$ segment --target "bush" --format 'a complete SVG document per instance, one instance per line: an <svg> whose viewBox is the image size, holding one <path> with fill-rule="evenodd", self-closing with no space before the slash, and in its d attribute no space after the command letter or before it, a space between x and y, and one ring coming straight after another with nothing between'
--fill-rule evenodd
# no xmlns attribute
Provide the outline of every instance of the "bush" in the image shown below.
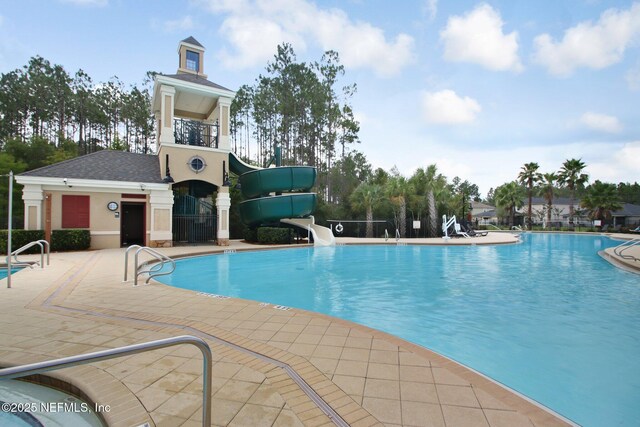
<svg viewBox="0 0 640 427"><path fill-rule="evenodd" d="M257 228L247 228L244 230L243 237L244 235L244 240L248 242L254 243L258 242Z"/></svg>
<svg viewBox="0 0 640 427"><path fill-rule="evenodd" d="M71 229L66 230L53 230L51 240L51 251L63 251L84 250L89 248L91 240L89 230Z"/></svg>
<svg viewBox="0 0 640 427"><path fill-rule="evenodd" d="M12 230L12 251L13 251L33 241L42 240L44 239L44 230ZM0 230L0 253L6 255L7 251L7 246L8 230ZM40 253L40 247L36 245L23 253Z"/></svg>
<svg viewBox="0 0 640 427"><path fill-rule="evenodd" d="M257 229L257 239L258 243L265 244L288 244L292 242L292 230L289 228L265 227L261 227Z"/></svg>

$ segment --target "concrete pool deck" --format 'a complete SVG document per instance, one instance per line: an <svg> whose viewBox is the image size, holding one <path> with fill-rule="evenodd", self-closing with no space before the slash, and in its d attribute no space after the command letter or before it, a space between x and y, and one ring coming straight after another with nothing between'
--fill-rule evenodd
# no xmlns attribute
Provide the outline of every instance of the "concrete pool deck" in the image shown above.
<svg viewBox="0 0 640 427"><path fill-rule="evenodd" d="M214 354L212 424L242 426L300 426L335 425L320 403L288 375L283 366L291 367L343 421L352 426L561 426L569 423L488 379L429 350L365 326L316 313L234 298L220 298L155 283L133 287L131 280L123 284L124 249L51 254L51 266L24 270L14 275L11 290L0 280L0 365L7 366L34 362L186 334L199 336L210 344ZM179 346L52 372L48 375L77 387L93 402L111 407L101 414L111 426L138 426L146 422L158 426L201 426L202 361L199 351L188 346ZM233 240L230 247L209 246L162 248L162 252L170 256L265 248ZM488 244L509 243L507 234L491 233L486 238L452 239L453 244ZM400 239L400 243L429 244L431 239ZM338 238L338 244L373 243L362 239L353 240ZM129 278L134 270L130 262Z"/></svg>

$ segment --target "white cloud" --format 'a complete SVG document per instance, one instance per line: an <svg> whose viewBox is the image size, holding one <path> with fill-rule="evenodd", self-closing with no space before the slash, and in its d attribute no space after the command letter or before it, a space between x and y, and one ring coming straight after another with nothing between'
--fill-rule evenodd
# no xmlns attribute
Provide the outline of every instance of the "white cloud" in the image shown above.
<svg viewBox="0 0 640 427"><path fill-rule="evenodd" d="M422 99L423 115L427 122L438 124L464 124L474 122L477 114L481 112L481 107L477 101L468 97L461 97L451 90L443 90L438 92L425 92Z"/></svg>
<svg viewBox="0 0 640 427"><path fill-rule="evenodd" d="M107 5L108 4L108 0L59 0L64 3L68 3L80 6L88 6L103 7Z"/></svg>
<svg viewBox="0 0 640 427"><path fill-rule="evenodd" d="M425 9L428 16L429 20L434 20L437 14L438 0L426 0L425 3Z"/></svg>
<svg viewBox="0 0 640 427"><path fill-rule="evenodd" d="M625 76L629 89L636 91L640 90L640 61L626 73Z"/></svg>
<svg viewBox="0 0 640 427"><path fill-rule="evenodd" d="M518 35L516 31L506 34L502 33L504 24L499 13L487 4L482 4L463 16L456 16L450 17L445 28L439 33L445 49L444 59L455 62L468 62L478 64L490 70L503 71L509 70L517 72L524 70L518 55Z"/></svg>
<svg viewBox="0 0 640 427"><path fill-rule="evenodd" d="M179 32L186 31L190 30L194 28L194 23L191 16L185 16L179 19L167 21L164 22L163 27L166 32L174 32L178 31Z"/></svg>
<svg viewBox="0 0 640 427"><path fill-rule="evenodd" d="M610 133L617 133L622 130L622 126L620 122L617 117L591 112L587 112L582 115L580 120L582 124L583 124L589 128L595 130Z"/></svg>
<svg viewBox="0 0 640 427"><path fill-rule="evenodd" d="M555 42L549 34L538 35L534 40L534 61L546 67L551 74L562 77L570 76L576 68L583 67L594 69L601 69L621 61L627 48L636 40L640 39L640 3L635 3L627 10L607 9L595 24L590 21L581 22L577 25L566 30L561 41Z"/></svg>
<svg viewBox="0 0 640 427"><path fill-rule="evenodd" d="M233 68L243 68L263 64L272 57L278 44L284 42L291 43L295 50L304 52L308 46L314 44L324 50L336 50L340 55L341 62L348 68L372 68L377 75L388 77L396 74L413 60L414 39L407 34L401 33L388 40L382 29L365 22L351 20L345 12L339 9L323 9L308 0L257 1L247 0L239 2L210 0L199 2L213 13L226 15L220 30L221 37L228 39L229 47L221 50L221 57L226 67Z"/></svg>

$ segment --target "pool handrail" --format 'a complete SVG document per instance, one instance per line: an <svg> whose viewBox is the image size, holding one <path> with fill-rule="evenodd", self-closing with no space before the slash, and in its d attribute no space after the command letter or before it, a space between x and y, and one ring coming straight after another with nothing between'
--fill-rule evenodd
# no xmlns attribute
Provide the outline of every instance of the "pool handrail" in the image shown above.
<svg viewBox="0 0 640 427"><path fill-rule="evenodd" d="M124 253L124 282L127 282L127 275L129 268L129 251L136 248L136 253L134 257L134 266L135 278L133 284L134 286L138 286L138 277L142 274L149 274L145 283L148 283L153 277L162 276L173 273L176 268L176 262L167 256L147 246L130 245ZM141 266L138 265L138 259L141 252L145 252L159 261L154 263L147 269L140 269ZM171 264L171 270L160 272L166 263Z"/></svg>
<svg viewBox="0 0 640 427"><path fill-rule="evenodd" d="M70 367L126 356L182 344L190 344L195 346L202 352L203 358L203 402L202 425L209 427L211 423L211 387L212 353L208 344L200 337L188 335L174 337L94 352L24 365L0 369L0 380L8 380Z"/></svg>
<svg viewBox="0 0 640 427"><path fill-rule="evenodd" d="M36 245L40 246L41 257L40 264L41 268L44 269L44 247L46 246L47 261L47 265L50 265L50 246L48 241L42 239L40 240L30 242L12 252L6 257L8 263L12 257L15 261L11 265L23 266L27 266L32 267L32 263L27 262L19 260L17 256L28 249ZM38 264L38 262L35 263Z"/></svg>
<svg viewBox="0 0 640 427"><path fill-rule="evenodd" d="M631 238L633 239L626 240L622 243L612 249L616 255L624 259L629 259L635 261L640 261L640 259L632 255L626 255L622 253L630 248L640 244L640 238Z"/></svg>

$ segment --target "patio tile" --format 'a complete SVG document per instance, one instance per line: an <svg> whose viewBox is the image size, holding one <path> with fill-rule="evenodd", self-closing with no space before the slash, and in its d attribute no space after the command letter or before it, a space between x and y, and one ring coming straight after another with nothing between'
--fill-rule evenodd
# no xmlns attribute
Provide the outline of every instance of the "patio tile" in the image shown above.
<svg viewBox="0 0 640 427"><path fill-rule="evenodd" d="M416 402L406 402L402 401L402 417L403 425L407 426L426 427L445 427L444 419L440 405L430 403ZM461 426L465 426L462 424L452 424L452 426L460 425Z"/></svg>
<svg viewBox="0 0 640 427"><path fill-rule="evenodd" d="M364 397L362 407L368 411L375 417L382 422L387 423L392 423L401 424L401 406L400 401L396 400L382 399L378 398Z"/></svg>
<svg viewBox="0 0 640 427"><path fill-rule="evenodd" d="M268 407L246 403L229 424L230 427L236 427L234 426L243 427L247 426L258 427L270 427L279 415L280 409L276 408Z"/></svg>
<svg viewBox="0 0 640 427"><path fill-rule="evenodd" d="M400 400L400 389L398 381L381 379L377 379L367 378L365 382L364 395L366 397L372 397L390 399Z"/></svg>
<svg viewBox="0 0 640 427"><path fill-rule="evenodd" d="M435 385L433 384L416 382L400 381L400 387L401 397L403 401L408 401L430 403L439 403L438 396Z"/></svg>
<svg viewBox="0 0 640 427"><path fill-rule="evenodd" d="M489 427L482 409L445 405L441 405L446 425L472 427Z"/></svg>
<svg viewBox="0 0 640 427"><path fill-rule="evenodd" d="M364 377L351 376L341 375L333 375L332 381L346 393L350 395L358 395L362 396L364 391L365 379Z"/></svg>

